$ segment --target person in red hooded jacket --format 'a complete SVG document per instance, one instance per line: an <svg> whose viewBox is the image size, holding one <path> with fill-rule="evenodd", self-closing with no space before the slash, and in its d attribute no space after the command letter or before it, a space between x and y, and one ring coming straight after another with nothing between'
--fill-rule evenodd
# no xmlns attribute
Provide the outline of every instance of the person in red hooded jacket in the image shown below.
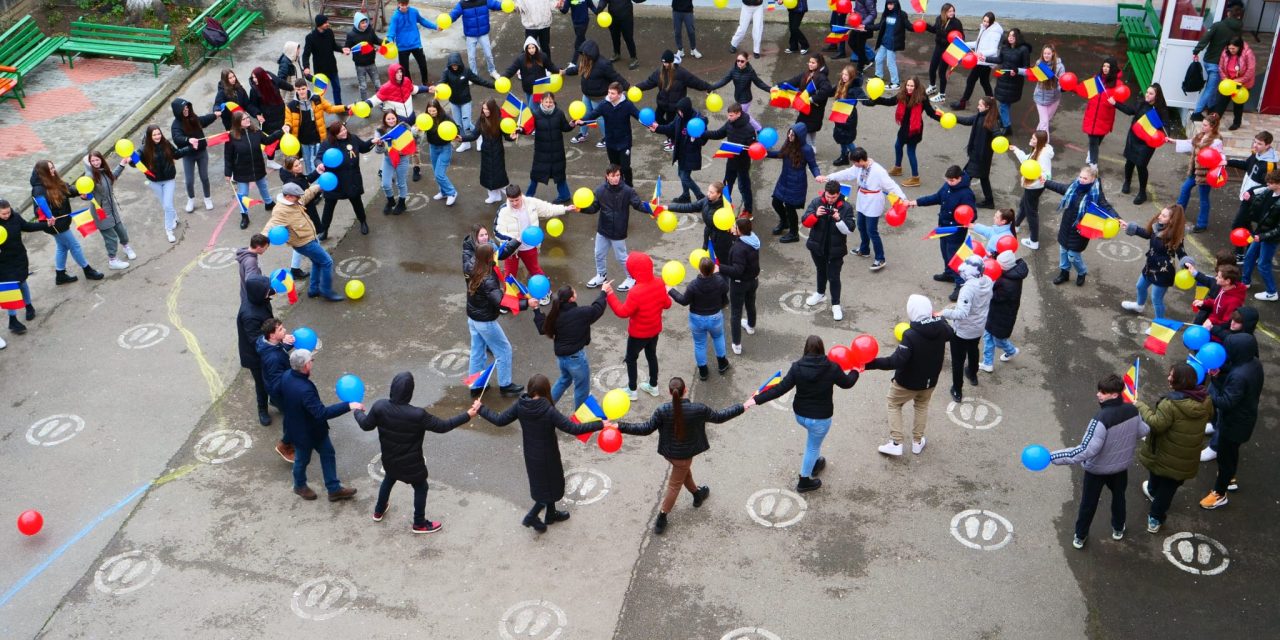
<svg viewBox="0 0 1280 640"><path fill-rule="evenodd" d="M1082 97L1086 95L1084 85L1093 82L1096 77L1102 78L1106 91L1098 94L1088 100L1082 124L1082 130L1089 138L1087 163L1096 169L1099 156L1099 148L1103 138L1112 131L1116 115L1115 100L1110 93L1113 88L1123 85L1124 81L1116 59L1108 56L1102 63L1098 75L1094 78L1082 79L1077 91Z"/></svg>
<svg viewBox="0 0 1280 640"><path fill-rule="evenodd" d="M633 400L637 397L638 357L643 350L648 364L648 382L638 385L640 389L655 397L660 394L657 387L659 371L657 356L657 344L662 328L662 314L673 305L665 284L659 279L655 278L652 259L643 252L631 252L626 261L627 274L637 283L628 292L625 302L619 300L609 280L604 283L601 288L607 295L608 304L618 317L629 319L625 361L627 368L629 397Z"/></svg>
<svg viewBox="0 0 1280 640"><path fill-rule="evenodd" d="M369 100L371 107L394 111L401 121L413 125L415 121L414 105L412 99L415 94L428 92L428 86L415 84L405 71L401 64L393 63L388 67L388 81L379 88L374 98ZM421 177L420 156L416 151L412 155L413 181L419 181ZM415 139L421 137L414 126Z"/></svg>

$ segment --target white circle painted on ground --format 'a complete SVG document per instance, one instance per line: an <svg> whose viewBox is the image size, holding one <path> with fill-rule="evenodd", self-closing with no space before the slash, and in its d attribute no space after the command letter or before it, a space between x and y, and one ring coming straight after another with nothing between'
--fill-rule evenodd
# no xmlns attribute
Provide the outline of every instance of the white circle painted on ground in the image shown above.
<svg viewBox="0 0 1280 640"><path fill-rule="evenodd" d="M85 426L85 421L79 416L72 414L56 414L39 420L30 426L26 434L27 441L35 446L54 446L65 442L76 436Z"/></svg>
<svg viewBox="0 0 1280 640"><path fill-rule="evenodd" d="M94 584L99 591L112 595L121 595L140 589L152 580L161 567L161 563L152 553L136 550L114 556L103 562L95 573Z"/></svg>
<svg viewBox="0 0 1280 640"><path fill-rule="evenodd" d="M611 480L609 476L595 468L574 468L565 473L565 495L562 501L579 506L588 505L600 501L609 493L611 486Z"/></svg>
<svg viewBox="0 0 1280 640"><path fill-rule="evenodd" d="M143 323L125 330L118 338L117 342L120 347L126 349L144 349L154 346L167 338L170 333L170 329L167 325L159 323Z"/></svg>
<svg viewBox="0 0 1280 640"><path fill-rule="evenodd" d="M792 403L795 393L795 389L793 388L780 396L770 401L765 405L780 411L789 412L792 410Z"/></svg>
<svg viewBox="0 0 1280 640"><path fill-rule="evenodd" d="M380 453L373 457L367 466L368 473L371 478L377 482L382 482L386 476L385 468L382 462L382 454Z"/></svg>
<svg viewBox="0 0 1280 640"><path fill-rule="evenodd" d="M211 464L220 464L236 459L248 451L252 446L252 437L244 431L227 429L213 432L202 437L194 447L196 457L203 462Z"/></svg>
<svg viewBox="0 0 1280 640"><path fill-rule="evenodd" d="M721 640L781 640L780 636L763 628L757 627L742 627L728 632L721 637Z"/></svg>
<svg viewBox="0 0 1280 640"><path fill-rule="evenodd" d="M968 429L983 430L991 429L1002 422L1002 411L996 404L982 398L968 397L959 403L949 401L946 412L951 421L958 425Z"/></svg>
<svg viewBox="0 0 1280 640"><path fill-rule="evenodd" d="M625 364L617 364L601 368L594 373L592 378L594 387L602 393L606 393L611 390L618 388L625 388L627 385L627 373Z"/></svg>
<svg viewBox="0 0 1280 640"><path fill-rule="evenodd" d="M790 313L801 315L812 315L829 307L828 303L826 299L814 306L805 305L805 299L810 295L811 291L801 290L786 292L779 297L779 303L782 309Z"/></svg>
<svg viewBox="0 0 1280 640"><path fill-rule="evenodd" d="M1151 325L1151 321L1139 316L1126 316L1116 318L1112 323L1112 332L1121 337L1136 340L1141 339L1145 342L1145 336L1147 329Z"/></svg>
<svg viewBox="0 0 1280 640"><path fill-rule="evenodd" d="M702 220L698 214L690 213L684 214L677 214L678 218L678 224L674 232L681 232L693 228L702 223Z"/></svg>
<svg viewBox="0 0 1280 640"><path fill-rule="evenodd" d="M790 490L772 488L758 491L750 496L746 503L746 510L753 521L765 527L774 528L784 528L795 524L803 518L807 510L807 502L798 494Z"/></svg>
<svg viewBox="0 0 1280 640"><path fill-rule="evenodd" d="M368 277L378 272L381 267L381 261L371 256L353 256L343 260L337 264L336 273L341 277L349 279Z"/></svg>
<svg viewBox="0 0 1280 640"><path fill-rule="evenodd" d="M440 352L430 360L428 367L435 373L443 377L451 377L465 374L469 366L470 358L470 350L463 348L456 348Z"/></svg>
<svg viewBox="0 0 1280 640"><path fill-rule="evenodd" d="M1113 239L1102 242L1098 246L1098 252L1102 257L1119 262L1131 262L1137 260L1143 256L1145 252L1143 249L1124 241L1117 239Z"/></svg>
<svg viewBox="0 0 1280 640"><path fill-rule="evenodd" d="M1203 534L1187 532L1179 532L1166 538L1163 544L1163 554L1176 567L1193 575L1211 576L1223 573L1229 566L1228 550L1219 542Z"/></svg>
<svg viewBox="0 0 1280 640"><path fill-rule="evenodd" d="M986 551L995 551L1005 546L1012 540L1013 526L1009 520L995 512L977 509L972 509L959 512L950 522L951 535L968 548Z"/></svg>
<svg viewBox="0 0 1280 640"><path fill-rule="evenodd" d="M567 627L569 621L564 611L553 603L543 600L527 600L514 605L504 612L499 622L499 633L504 640L532 639L537 640L553 640L560 637Z"/></svg>
<svg viewBox="0 0 1280 640"><path fill-rule="evenodd" d="M235 249L230 247L220 247L199 256L198 264L201 268L211 270L217 270L229 267L234 264L236 264Z"/></svg>
<svg viewBox="0 0 1280 640"><path fill-rule="evenodd" d="M406 199L406 211L415 212L422 210L429 204L430 198L425 194L423 193L411 192Z"/></svg>
<svg viewBox="0 0 1280 640"><path fill-rule="evenodd" d="M291 608L296 615L305 619L320 621L331 619L341 614L352 605L358 596L358 590L350 580L342 577L324 576L303 583L295 590L292 597Z"/></svg>

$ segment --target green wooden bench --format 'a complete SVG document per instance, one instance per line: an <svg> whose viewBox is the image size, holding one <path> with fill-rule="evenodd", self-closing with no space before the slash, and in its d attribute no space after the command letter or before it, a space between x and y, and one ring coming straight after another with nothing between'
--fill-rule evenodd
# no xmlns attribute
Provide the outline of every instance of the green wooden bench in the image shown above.
<svg viewBox="0 0 1280 640"><path fill-rule="evenodd" d="M1161 29L1160 19L1152 4L1152 0L1146 0L1145 4L1118 3L1117 8L1117 21L1119 26L1115 37L1119 39L1123 35L1127 41L1129 50L1143 52L1154 51L1159 44Z"/></svg>
<svg viewBox="0 0 1280 640"><path fill-rule="evenodd" d="M215 58L220 59L224 58L234 66L234 59L230 49L237 39L251 28L256 28L260 34L265 35L265 29L262 20L263 16L261 12L240 6L239 0L216 0L212 5L194 19L187 25L183 40L197 42L204 50L204 58L208 59ZM207 18L212 18L221 23L228 36L228 42L220 47L213 47L202 34Z"/></svg>
<svg viewBox="0 0 1280 640"><path fill-rule="evenodd" d="M0 64L14 70L0 70L0 77L17 81L28 74L48 57L55 54L65 41L65 37L50 37L42 33L32 17L28 14L0 36Z"/></svg>
<svg viewBox="0 0 1280 640"><path fill-rule="evenodd" d="M9 66L0 65L0 72L7 74L11 74L15 77L0 77L0 102L7 100L17 100L21 108L25 109L24 97L25 97L21 76L17 75L17 69L13 67Z"/></svg>
<svg viewBox="0 0 1280 640"><path fill-rule="evenodd" d="M1127 56L1129 63L1127 74L1135 79L1138 84L1139 90L1144 91L1152 82L1156 60L1156 51L1139 52L1129 49Z"/></svg>
<svg viewBox="0 0 1280 640"><path fill-rule="evenodd" d="M175 49L172 43L171 33L167 25L161 29L140 28L98 24L85 21L82 17L70 24L70 36L59 48L59 55L73 68L75 56L83 55L106 56L148 61L153 64L153 72L158 78L158 66L173 56Z"/></svg>

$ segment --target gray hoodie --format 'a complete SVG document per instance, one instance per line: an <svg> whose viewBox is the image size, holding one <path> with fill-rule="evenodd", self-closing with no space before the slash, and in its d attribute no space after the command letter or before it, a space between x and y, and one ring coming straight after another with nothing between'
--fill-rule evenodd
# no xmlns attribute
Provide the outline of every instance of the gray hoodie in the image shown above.
<svg viewBox="0 0 1280 640"><path fill-rule="evenodd" d="M960 267L959 272L965 280L955 305L942 311L941 315L952 322L956 336L963 339L977 339L983 336L993 292L993 281L982 272L982 258L970 255Z"/></svg>

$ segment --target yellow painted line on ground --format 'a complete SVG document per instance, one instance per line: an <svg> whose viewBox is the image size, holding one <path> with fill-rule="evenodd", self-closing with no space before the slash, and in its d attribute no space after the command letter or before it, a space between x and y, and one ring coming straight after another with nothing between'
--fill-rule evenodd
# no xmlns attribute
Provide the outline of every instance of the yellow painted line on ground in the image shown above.
<svg viewBox="0 0 1280 640"><path fill-rule="evenodd" d="M154 488L165 484L169 482L180 478L196 470L201 465L197 464L187 464L175 470L156 479L152 484Z"/></svg>
<svg viewBox="0 0 1280 640"><path fill-rule="evenodd" d="M178 299L182 291L183 281L192 269L197 266L199 260L207 251L200 254L179 272L171 288L166 300L167 313L170 324L183 335L189 351L194 358L208 387L211 402L216 403L224 390L224 386L216 370L209 362L203 353L196 336L189 330L183 324L177 308Z"/></svg>

